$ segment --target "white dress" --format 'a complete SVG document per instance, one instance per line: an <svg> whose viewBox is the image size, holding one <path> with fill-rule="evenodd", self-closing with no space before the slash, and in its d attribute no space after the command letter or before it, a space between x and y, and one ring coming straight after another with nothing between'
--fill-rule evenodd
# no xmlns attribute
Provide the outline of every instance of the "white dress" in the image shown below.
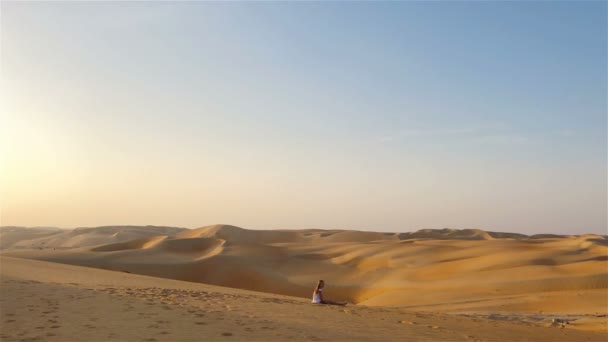
<svg viewBox="0 0 608 342"><path fill-rule="evenodd" d="M322 303L321 299L321 295L322 289L319 289L313 293L312 302L314 304L320 304Z"/></svg>

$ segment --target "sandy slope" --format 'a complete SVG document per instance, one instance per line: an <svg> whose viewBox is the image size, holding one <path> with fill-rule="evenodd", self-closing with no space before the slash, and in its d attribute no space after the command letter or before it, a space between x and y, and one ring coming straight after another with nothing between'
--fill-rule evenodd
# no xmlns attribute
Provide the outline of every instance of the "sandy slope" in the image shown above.
<svg viewBox="0 0 608 342"><path fill-rule="evenodd" d="M389 308L358 306L339 307L311 305L304 299L124 273L8 257L0 257L1 272L0 313L2 341L185 341L259 341L282 340L335 341L369 341L373 340L406 341L604 341L606 336L599 333L537 326L494 319L411 311L400 308Z"/></svg>
<svg viewBox="0 0 608 342"><path fill-rule="evenodd" d="M10 248L18 245L20 241L26 241L31 242L32 240L43 239L50 236L63 233L62 229L51 227L36 227L28 228L12 226L4 226L0 228L0 249Z"/></svg>
<svg viewBox="0 0 608 342"><path fill-rule="evenodd" d="M608 240L602 236L526 236L519 234L487 232L479 230L426 230L410 233L383 233L333 230L296 230L258 231L223 225L217 225L197 229L180 231L170 236L149 236L122 242L59 251L39 250L4 252L3 255L59 262L232 287L308 298L317 279L325 279L329 285L332 298L370 306L396 306L422 311L446 312L491 317L496 320L515 319L544 325L554 318L578 319L569 328L591 329L607 331L608 297Z"/></svg>
<svg viewBox="0 0 608 342"><path fill-rule="evenodd" d="M72 229L9 227L0 227L0 249L40 249L55 248L60 249L90 246L128 241L134 239L155 236L163 236L176 234L187 229L181 228L157 226L113 226L91 227L84 227Z"/></svg>

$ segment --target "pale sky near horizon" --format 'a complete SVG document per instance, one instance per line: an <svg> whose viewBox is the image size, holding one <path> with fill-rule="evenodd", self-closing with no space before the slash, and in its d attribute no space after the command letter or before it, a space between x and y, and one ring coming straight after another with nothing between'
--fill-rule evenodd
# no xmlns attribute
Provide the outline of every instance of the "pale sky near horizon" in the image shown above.
<svg viewBox="0 0 608 342"><path fill-rule="evenodd" d="M607 2L349 2L345 3L211 2L4 2L0 3L2 83L0 225L77 227L119 224L147 224L195 227L222 222L255 229L296 228L332 228L395 231L451 227L527 233L607 233Z"/></svg>

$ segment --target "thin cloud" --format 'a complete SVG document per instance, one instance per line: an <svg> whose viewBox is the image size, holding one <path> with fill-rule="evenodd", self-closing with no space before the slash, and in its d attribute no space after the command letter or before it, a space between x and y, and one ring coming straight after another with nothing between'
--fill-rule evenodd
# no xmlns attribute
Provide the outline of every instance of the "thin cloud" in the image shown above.
<svg viewBox="0 0 608 342"><path fill-rule="evenodd" d="M396 142L412 138L418 138L422 140L433 138L434 139L442 138L459 139L480 143L521 144L529 141L529 138L518 134L509 133L509 127L501 123L472 126L419 129L406 129L390 134L378 137L377 140L380 143L387 143Z"/></svg>
<svg viewBox="0 0 608 342"><path fill-rule="evenodd" d="M527 137L519 135L514 135L505 134L501 135L489 135L477 137L472 140L476 143L489 144L500 144L511 145L524 144L530 142L530 139Z"/></svg>

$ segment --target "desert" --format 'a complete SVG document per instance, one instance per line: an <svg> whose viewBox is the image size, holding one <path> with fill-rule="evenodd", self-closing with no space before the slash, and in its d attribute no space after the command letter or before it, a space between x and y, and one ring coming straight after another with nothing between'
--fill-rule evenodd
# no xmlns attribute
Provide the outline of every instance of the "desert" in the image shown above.
<svg viewBox="0 0 608 342"><path fill-rule="evenodd" d="M555 340L604 340L608 333L607 303L608 299L608 238L598 235L565 236L498 233L479 230L431 229L402 233L385 233L345 230L251 230L229 225L214 225L193 229L158 227L98 227L69 230L0 227L0 239L6 242L1 253L3 340L66 340L73 333L93 339L132 340L194 340L204 335L210 340L372 340L379 335L394 340L536 340L551 336ZM309 304L311 292L319 278L328 282L327 297L350 303L344 307ZM131 328L124 322L133 322L141 328Z"/></svg>
<svg viewBox="0 0 608 342"><path fill-rule="evenodd" d="M0 0L0 342L372 341L608 342L608 1L392 1L278 0L34 1Z"/></svg>

